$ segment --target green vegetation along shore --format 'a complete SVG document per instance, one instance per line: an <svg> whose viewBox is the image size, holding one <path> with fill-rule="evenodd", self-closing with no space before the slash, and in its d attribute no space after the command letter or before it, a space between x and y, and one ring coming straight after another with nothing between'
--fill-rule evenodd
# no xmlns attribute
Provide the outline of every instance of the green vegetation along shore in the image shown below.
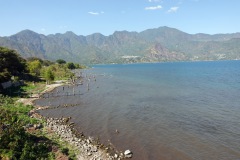
<svg viewBox="0 0 240 160"><path fill-rule="evenodd" d="M64 79L64 80L72 78L74 76L70 69L82 68L83 66L62 60L55 61L55 63L47 60L42 60L38 58L34 58L24 59L13 50L7 49L9 48L0 47L0 120L0 159L26 159L30 160L33 159L77 159L75 151L69 146L60 141L53 132L51 135L45 126L45 120L28 115L35 107L26 103L34 100L30 98L35 93L40 93L44 91L46 85L45 82L48 84L55 80ZM25 97L25 103L19 103L20 97ZM4 85L6 84L12 84L10 85Z"/></svg>
<svg viewBox="0 0 240 160"><path fill-rule="evenodd" d="M115 151L109 147L101 144L99 140L92 137L88 137L74 129L74 123L70 122L70 117L60 119L43 117L35 111L48 108L39 107L33 106L33 101L37 99L42 94L48 92L61 85L66 81L74 81L74 75L71 71L71 69L82 68L86 67L59 59L55 62L53 62L36 58L32 58L24 59L18 55L15 51L6 48L0 47L0 98L0 159L7 160L13 160L18 159L22 160L51 159L71 160L72 159L101 159L103 160L131 158L132 154L128 149L126 153ZM52 83L57 80L61 80L62 83L54 84Z"/></svg>
<svg viewBox="0 0 240 160"><path fill-rule="evenodd" d="M30 105L25 105L21 103L16 103L16 101L12 98L1 95L0 100L1 101L0 106L0 145L0 159L17 159L24 160L29 159L27 160L46 159L57 159L61 158L70 159L76 159L76 156L72 148L67 147L57 139L57 137L53 135L49 135L49 133L44 126L45 122L41 119L37 119L29 116L29 113L34 107Z"/></svg>

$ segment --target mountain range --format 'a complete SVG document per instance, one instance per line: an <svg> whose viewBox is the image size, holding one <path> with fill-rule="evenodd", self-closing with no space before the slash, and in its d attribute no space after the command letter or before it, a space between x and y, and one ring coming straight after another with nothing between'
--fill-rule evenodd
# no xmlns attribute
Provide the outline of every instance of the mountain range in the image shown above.
<svg viewBox="0 0 240 160"><path fill-rule="evenodd" d="M200 33L198 34L189 34L173 28L165 27L158 27L160 28L150 29L140 32L116 31L111 35L105 36L100 33L95 33L87 36L77 35L70 31L63 34L58 33L56 34L45 35L36 33L30 30L24 30L14 35L6 37L0 37L0 45L15 50L24 57L39 57L39 58L52 60L63 59L67 61L84 64L95 64L118 63L158 62L169 61L193 61L216 60L227 60L240 59L240 33L224 34L218 34L212 35Z"/></svg>

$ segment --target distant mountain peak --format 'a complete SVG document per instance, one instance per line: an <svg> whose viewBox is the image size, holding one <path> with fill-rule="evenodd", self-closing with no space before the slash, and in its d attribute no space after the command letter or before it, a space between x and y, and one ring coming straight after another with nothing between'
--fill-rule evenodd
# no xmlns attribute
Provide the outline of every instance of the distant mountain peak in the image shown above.
<svg viewBox="0 0 240 160"><path fill-rule="evenodd" d="M30 44L31 41L35 41L35 40L40 38L40 36L45 36L40 34L39 34L31 30L27 29L25 30L24 30L20 32L19 32L16 34L9 37L11 39L17 41L26 41L28 40Z"/></svg>
<svg viewBox="0 0 240 160"><path fill-rule="evenodd" d="M29 34L27 35L32 34L39 35L39 34L31 30L28 29L21 31L14 35L24 35Z"/></svg>
<svg viewBox="0 0 240 160"><path fill-rule="evenodd" d="M0 37L0 46L5 46L16 50L25 57L43 57L46 59L54 60L59 59L64 59L68 61L79 62L87 64L98 63L123 63L150 62L173 61L209 60L230 59L240 59L240 33L224 34L217 34L213 35L205 34L189 34L174 28L164 26L157 28L150 29L140 32L132 32L124 30L122 31L115 31L112 35L106 36L100 33L95 33L87 36L77 35L71 31L68 31L64 33L51 34L46 36L27 29L9 37Z"/></svg>
<svg viewBox="0 0 240 160"><path fill-rule="evenodd" d="M71 31L68 31L63 34L67 35L77 35L75 33Z"/></svg>
<svg viewBox="0 0 240 160"><path fill-rule="evenodd" d="M125 30L121 31L116 31L112 34L116 34L127 33L131 33L129 31Z"/></svg>
<svg viewBox="0 0 240 160"><path fill-rule="evenodd" d="M88 37L94 36L94 37L98 36L96 37L106 37L104 35L98 32L96 33L94 33L87 36Z"/></svg>

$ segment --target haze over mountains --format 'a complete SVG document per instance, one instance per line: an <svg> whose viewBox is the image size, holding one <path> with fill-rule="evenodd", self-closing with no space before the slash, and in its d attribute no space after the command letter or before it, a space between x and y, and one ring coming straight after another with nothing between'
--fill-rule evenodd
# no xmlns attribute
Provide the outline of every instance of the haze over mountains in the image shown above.
<svg viewBox="0 0 240 160"><path fill-rule="evenodd" d="M4 46L16 50L24 57L36 57L53 60L62 59L78 63L89 64L118 63L154 62L171 61L189 61L212 60L225 60L240 59L240 33L207 35L209 34L189 34L173 28L165 27L160 27L155 29L150 29L140 32L117 31L112 34L113 35L105 36L99 33L95 33L87 36L77 35L72 32L67 32L63 34L55 34L47 35L39 34L29 30L25 30L8 37L0 37L0 46Z"/></svg>

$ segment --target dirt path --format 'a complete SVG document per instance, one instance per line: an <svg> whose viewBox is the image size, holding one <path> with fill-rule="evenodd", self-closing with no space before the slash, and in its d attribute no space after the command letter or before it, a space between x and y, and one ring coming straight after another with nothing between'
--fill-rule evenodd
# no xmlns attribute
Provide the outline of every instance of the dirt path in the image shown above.
<svg viewBox="0 0 240 160"><path fill-rule="evenodd" d="M22 103L26 105L34 105L33 102L38 99L39 99L40 95L44 94L45 93L49 92L60 86L65 85L62 83L58 83L60 84L54 84L46 85L44 91L42 91L42 92L38 94L34 94L29 98L21 98L16 102Z"/></svg>

